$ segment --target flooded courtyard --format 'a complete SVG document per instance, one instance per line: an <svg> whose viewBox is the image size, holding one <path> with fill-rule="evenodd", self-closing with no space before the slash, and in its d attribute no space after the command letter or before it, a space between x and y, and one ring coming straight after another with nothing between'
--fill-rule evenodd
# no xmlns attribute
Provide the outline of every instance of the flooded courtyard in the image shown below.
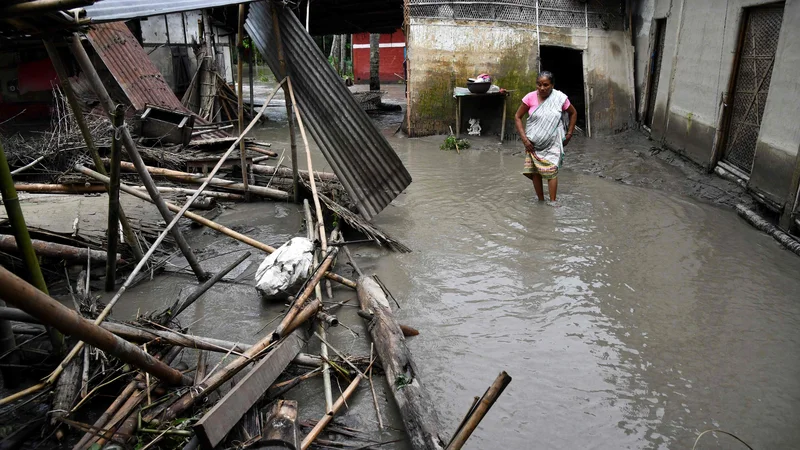
<svg viewBox="0 0 800 450"><path fill-rule="evenodd" d="M410 247L413 253L401 254L370 246L353 247L355 258L365 272L377 274L401 304L395 311L398 321L420 329L421 335L407 339L425 384L434 397L446 440L459 423L474 397L481 394L502 369L514 379L468 443L468 448L690 448L700 431L719 428L734 433L756 448L792 448L800 442L800 363L795 350L800 342L800 259L738 218L730 206L746 199L738 188L655 151L645 137L633 132L612 138L576 139L567 149L565 168L559 175L559 208L537 202L530 182L521 175L521 146L480 138L460 154L439 150L443 136L410 139L393 135L397 125L387 115L378 122L415 180L408 189L375 219L375 223ZM194 334L250 343L262 338L286 307L262 302L253 288L253 274L263 255L253 252L249 266L242 265L181 316ZM215 220L274 246L303 233L302 209L290 204L268 202L232 205ZM195 283L188 275L170 274L133 288L114 310L118 319L161 308ZM190 241L211 270L222 267L250 248L210 231L194 231ZM378 433L368 387L362 387L338 421L383 437L385 443L404 437L397 429ZM344 352L368 355L363 321L350 306L339 311L340 321L352 329L331 331L331 343ZM324 411L319 378L290 392L299 401L301 419L318 418ZM258 135L279 151L288 145L285 124L273 119ZM396 428L403 428L381 378L377 387L385 422ZM700 448L737 448L734 439L720 434L704 436ZM336 288L336 302L356 296L353 291ZM314 169L325 170L325 160L317 153ZM381 448L406 448L401 441ZM343 260L338 271L351 275Z"/></svg>

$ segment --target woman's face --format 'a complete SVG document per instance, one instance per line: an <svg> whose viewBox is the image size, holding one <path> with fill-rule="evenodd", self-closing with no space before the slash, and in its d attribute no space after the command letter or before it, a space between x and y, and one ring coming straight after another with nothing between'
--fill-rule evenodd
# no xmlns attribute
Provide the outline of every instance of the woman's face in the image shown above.
<svg viewBox="0 0 800 450"><path fill-rule="evenodd" d="M552 93L553 85L548 77L541 77L537 79L537 90L541 98L546 98Z"/></svg>

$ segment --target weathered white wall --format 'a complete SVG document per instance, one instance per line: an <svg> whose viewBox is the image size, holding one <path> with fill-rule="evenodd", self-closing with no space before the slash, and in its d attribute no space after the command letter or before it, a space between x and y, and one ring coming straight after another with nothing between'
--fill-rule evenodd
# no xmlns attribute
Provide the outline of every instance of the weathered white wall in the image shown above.
<svg viewBox="0 0 800 450"><path fill-rule="evenodd" d="M775 2L768 0L656 0L653 19L666 18L666 36L651 136L707 168L712 163L714 142L722 110L721 100L734 74L735 53L745 8ZM784 204L790 191L791 179L800 142L800 129L797 125L797 114L800 101L800 81L797 76L800 70L800 2L791 0L786 3L777 54L758 142L753 170L749 183L750 188L763 194L773 203ZM637 67L638 74L644 67Z"/></svg>
<svg viewBox="0 0 800 450"><path fill-rule="evenodd" d="M457 21L438 19L412 19L408 37L409 79L411 131L413 135L421 135L447 132L449 126L454 125L456 104L452 96L453 86L466 86L467 78L484 72L492 74L497 85L515 91L509 96L507 112L509 121L506 128L507 132L514 132L512 117L523 96L534 89L537 72L537 43L535 26L503 24L479 21ZM633 49L625 32L575 28L540 27L541 44L566 47L584 51L584 74L587 88L592 134L610 134L627 128L633 124Z"/></svg>

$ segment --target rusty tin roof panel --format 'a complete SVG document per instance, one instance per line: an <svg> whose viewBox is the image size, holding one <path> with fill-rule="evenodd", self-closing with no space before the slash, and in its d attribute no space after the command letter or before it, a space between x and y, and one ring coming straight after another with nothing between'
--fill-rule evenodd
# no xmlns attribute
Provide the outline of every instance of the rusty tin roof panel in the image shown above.
<svg viewBox="0 0 800 450"><path fill-rule="evenodd" d="M144 110L146 104L158 106L172 110L188 112L171 90L163 76L150 60L126 25L122 21L95 25L87 34L91 44L115 79L119 84L134 107L138 111Z"/></svg>
<svg viewBox="0 0 800 450"><path fill-rule="evenodd" d="M254 0L174 0L170 1L156 0L104 0L84 8L88 19L95 23L147 17L151 16L210 8L250 2Z"/></svg>
<svg viewBox="0 0 800 450"><path fill-rule="evenodd" d="M278 9L278 20L286 68L292 75L292 82L296 97L303 119L311 134L363 217L370 219L379 213L411 183L411 177L394 150L364 111L359 106L353 96L333 69L293 13L287 9ZM272 10L267 2L252 3L245 26L248 33L274 73L281 73L273 31Z"/></svg>

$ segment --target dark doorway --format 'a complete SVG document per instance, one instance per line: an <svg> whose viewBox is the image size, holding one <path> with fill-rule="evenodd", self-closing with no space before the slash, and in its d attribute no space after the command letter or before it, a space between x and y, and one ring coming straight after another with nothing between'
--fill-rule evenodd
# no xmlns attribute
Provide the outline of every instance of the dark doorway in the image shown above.
<svg viewBox="0 0 800 450"><path fill-rule="evenodd" d="M657 19L655 22L655 39L650 57L646 106L644 119L644 123L647 127L652 128L653 119L661 67L663 58L663 53L665 38L665 25L666 19Z"/></svg>
<svg viewBox="0 0 800 450"><path fill-rule="evenodd" d="M555 88L565 93L577 111L577 124L582 130L586 130L586 108L584 84L582 51L568 48L551 46L541 46L540 51L541 70L553 72L555 79Z"/></svg>

